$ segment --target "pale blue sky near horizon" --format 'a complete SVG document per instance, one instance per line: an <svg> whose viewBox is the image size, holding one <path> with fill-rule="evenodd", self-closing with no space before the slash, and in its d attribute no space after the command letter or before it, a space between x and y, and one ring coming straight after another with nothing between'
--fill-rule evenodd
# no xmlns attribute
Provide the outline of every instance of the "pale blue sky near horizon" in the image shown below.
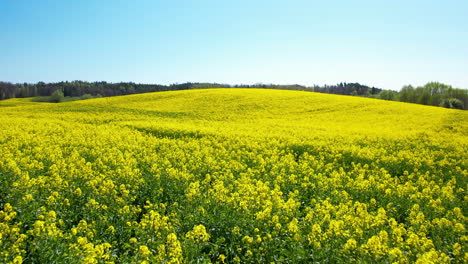
<svg viewBox="0 0 468 264"><path fill-rule="evenodd" d="M0 0L0 81L19 82L51 82L73 80L170 84L188 82L215 82L233 84L246 84L263 83L316 85L356 82L386 89L399 90L404 84L421 85L431 81L438 81L460 88L468 88L468 1L459 0L433 1L408 0L302 1L251 0L227 1L203 0L198 1L100 0L63 1L57 0Z"/></svg>

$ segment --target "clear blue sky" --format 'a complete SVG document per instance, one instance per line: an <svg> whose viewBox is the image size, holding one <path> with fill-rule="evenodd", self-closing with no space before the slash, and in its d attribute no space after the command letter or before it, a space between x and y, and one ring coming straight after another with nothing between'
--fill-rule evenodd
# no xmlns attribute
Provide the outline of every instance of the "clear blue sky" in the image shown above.
<svg viewBox="0 0 468 264"><path fill-rule="evenodd" d="M180 0L153 1L127 0L66 0L0 0L0 81L25 82L75 80L152 83L212 82L253 84L258 82L288 84L334 84L340 82L356 82L388 89L398 90L405 84L421 85L430 81L439 81L461 88L468 88L468 0L413 1L409 0L298 1L252 0L223 1L217 0L184 1Z"/></svg>

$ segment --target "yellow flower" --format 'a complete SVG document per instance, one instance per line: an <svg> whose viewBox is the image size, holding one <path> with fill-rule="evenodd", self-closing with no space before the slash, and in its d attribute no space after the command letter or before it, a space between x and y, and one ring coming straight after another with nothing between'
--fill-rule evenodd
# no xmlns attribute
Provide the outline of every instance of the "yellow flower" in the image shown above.
<svg viewBox="0 0 468 264"><path fill-rule="evenodd" d="M192 231L187 232L186 237L188 239L190 239L196 242L197 243L203 242L207 242L210 238L210 236L206 231L206 229L204 225L196 225L198 226L194 226Z"/></svg>
<svg viewBox="0 0 468 264"><path fill-rule="evenodd" d="M139 254L140 254L144 257L146 257L152 254L148 247L143 245L142 244L139 248L139 252L138 250Z"/></svg>
<svg viewBox="0 0 468 264"><path fill-rule="evenodd" d="M83 245L87 243L88 243L88 241L86 237L78 237L77 240L78 244Z"/></svg>
<svg viewBox="0 0 468 264"><path fill-rule="evenodd" d="M22 256L16 256L13 261L14 264L19 264L23 263L23 259Z"/></svg>
<svg viewBox="0 0 468 264"><path fill-rule="evenodd" d="M458 233L463 233L465 232L465 228L463 224L461 223L456 223L454 226L454 231Z"/></svg>
<svg viewBox="0 0 468 264"><path fill-rule="evenodd" d="M378 236L373 236L369 239L368 239L367 243L362 246L366 253L367 252L374 256L379 257L386 255L389 248L388 247L388 235L386 231L381 231Z"/></svg>
<svg viewBox="0 0 468 264"><path fill-rule="evenodd" d="M288 225L288 231L292 233L295 233L299 231L298 222L297 218L293 218L293 219Z"/></svg>
<svg viewBox="0 0 468 264"><path fill-rule="evenodd" d="M26 194L23 198L25 202L30 202L34 200L33 195L31 194Z"/></svg>
<svg viewBox="0 0 468 264"><path fill-rule="evenodd" d="M167 254L170 260L166 263L175 264L181 264L183 259L182 256L182 249L180 244L175 233L172 233L167 236L166 246Z"/></svg>
<svg viewBox="0 0 468 264"><path fill-rule="evenodd" d="M436 264L440 263L441 264L445 263L449 263L450 259L448 256L443 253L438 252L434 249L429 250L431 251L426 252L420 256L418 258L415 263L418 264L423 264L432 263Z"/></svg>
<svg viewBox="0 0 468 264"><path fill-rule="evenodd" d="M256 235L256 243L261 243L262 241L262 239L260 235Z"/></svg>
<svg viewBox="0 0 468 264"><path fill-rule="evenodd" d="M244 236L242 239L243 242L247 244L252 244L253 242L253 238L249 236Z"/></svg>
<svg viewBox="0 0 468 264"><path fill-rule="evenodd" d="M239 235L240 233L240 228L237 226L236 226L232 229L232 233L235 235Z"/></svg>
<svg viewBox="0 0 468 264"><path fill-rule="evenodd" d="M115 229L114 226L110 225L108 228L108 231L112 232L110 233L115 233Z"/></svg>
<svg viewBox="0 0 468 264"><path fill-rule="evenodd" d="M226 256L224 254L220 254L218 257L218 260L222 263L224 264L225 262Z"/></svg>
<svg viewBox="0 0 468 264"><path fill-rule="evenodd" d="M352 250L356 248L357 247L357 243L356 240L351 238L352 239L348 239L344 246L344 249L350 251L348 250Z"/></svg>
<svg viewBox="0 0 468 264"><path fill-rule="evenodd" d="M457 256L461 254L461 245L459 243L455 243L453 246L453 255Z"/></svg>
<svg viewBox="0 0 468 264"><path fill-rule="evenodd" d="M4 209L4 212L12 212L13 210L13 208L10 203L5 203L4 207L3 211Z"/></svg>
<svg viewBox="0 0 468 264"><path fill-rule="evenodd" d="M395 259L401 259L403 255L403 252L398 248L393 248L389 250L389 255L393 257Z"/></svg>

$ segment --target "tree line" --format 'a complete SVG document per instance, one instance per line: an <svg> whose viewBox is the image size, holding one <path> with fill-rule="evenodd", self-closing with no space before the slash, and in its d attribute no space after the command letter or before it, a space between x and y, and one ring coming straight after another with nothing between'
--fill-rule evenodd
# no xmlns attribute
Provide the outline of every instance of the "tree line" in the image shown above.
<svg viewBox="0 0 468 264"><path fill-rule="evenodd" d="M83 99L104 96L104 97L163 91L183 90L192 89L227 88L254 88L296 90L345 95L369 97L378 99L398 101L460 109L468 109L468 89L456 89L449 85L436 82L432 82L420 87L414 87L410 85L404 86L400 92L390 90L386 90L357 83L341 83L334 85L323 85L305 86L296 84L290 85L265 84L259 83L251 85L247 84L239 84L233 85L217 83L194 83L190 82L179 84L164 85L156 84L142 84L129 82L110 83L106 82L69 81L64 82L49 83L39 82L34 84L26 83L19 83L15 84L8 82L0 82L0 100L12 98L37 97L51 97L53 102L60 102L60 96L65 97L79 97Z"/></svg>
<svg viewBox="0 0 468 264"><path fill-rule="evenodd" d="M464 109L468 109L468 89L456 89L449 85L444 84L436 82L430 82L423 86L419 87L414 87L410 85L404 86L398 94L395 100L426 105L440 106L450 108Z"/></svg>
<svg viewBox="0 0 468 264"><path fill-rule="evenodd" d="M65 82L48 83L40 82L33 84L26 83L16 84L5 82L0 82L0 99L18 98L44 96L50 96L57 90L61 91L65 97L78 97L86 94L95 95L100 95L105 97L141 93L163 91L190 89L191 85L190 83L169 85L149 84L138 84L131 82L110 83L106 82L96 82L74 81L70 82Z"/></svg>

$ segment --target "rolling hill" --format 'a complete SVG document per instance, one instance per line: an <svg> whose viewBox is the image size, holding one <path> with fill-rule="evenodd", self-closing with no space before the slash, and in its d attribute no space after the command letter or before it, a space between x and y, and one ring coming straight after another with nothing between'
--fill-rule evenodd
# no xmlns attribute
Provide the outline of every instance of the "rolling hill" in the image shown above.
<svg viewBox="0 0 468 264"><path fill-rule="evenodd" d="M295 91L251 89L207 89L163 92L102 98L54 104L33 102L27 98L0 101L0 262L126 263L209 263L313 263L373 263L377 262L464 263L468 261L467 213L468 139L468 112L457 110L365 98Z"/></svg>

